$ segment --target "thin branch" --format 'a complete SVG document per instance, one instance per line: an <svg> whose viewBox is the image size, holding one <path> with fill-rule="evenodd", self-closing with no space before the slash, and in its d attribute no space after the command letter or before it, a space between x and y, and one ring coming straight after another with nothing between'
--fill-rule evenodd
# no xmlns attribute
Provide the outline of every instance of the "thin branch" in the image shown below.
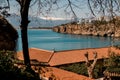
<svg viewBox="0 0 120 80"><path fill-rule="evenodd" d="M88 52L87 52L84 54L86 63L89 63L88 56Z"/></svg>
<svg viewBox="0 0 120 80"><path fill-rule="evenodd" d="M79 9L80 9L80 7L73 3L71 3L72 5Z"/></svg>
<svg viewBox="0 0 120 80"><path fill-rule="evenodd" d="M90 10L94 16L95 16L95 15L90 3L90 0L88 0L88 5L90 9Z"/></svg>
<svg viewBox="0 0 120 80"><path fill-rule="evenodd" d="M37 0L35 0L30 6L30 7L36 4L37 2Z"/></svg>
<svg viewBox="0 0 120 80"><path fill-rule="evenodd" d="M75 19L77 17L73 8L70 0L68 0L70 8L74 16Z"/></svg>
<svg viewBox="0 0 120 80"><path fill-rule="evenodd" d="M7 0L8 6L9 10L10 9L10 5L9 0Z"/></svg>
<svg viewBox="0 0 120 80"><path fill-rule="evenodd" d="M94 60L92 64L91 65L91 66L93 70L97 61L97 52L93 52L94 56Z"/></svg>
<svg viewBox="0 0 120 80"><path fill-rule="evenodd" d="M22 5L21 0L16 0L20 5L21 7Z"/></svg>

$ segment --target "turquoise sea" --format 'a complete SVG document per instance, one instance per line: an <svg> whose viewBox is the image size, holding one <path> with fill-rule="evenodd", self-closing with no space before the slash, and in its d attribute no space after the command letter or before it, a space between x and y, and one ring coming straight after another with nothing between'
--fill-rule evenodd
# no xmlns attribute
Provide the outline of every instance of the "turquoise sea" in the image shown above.
<svg viewBox="0 0 120 80"><path fill-rule="evenodd" d="M57 51L62 50L80 49L87 48L93 48L106 47L111 45L112 38L110 37L105 37L89 36L77 35L67 34L63 34L54 32L51 30L34 29L33 29L29 29L28 32L29 48L33 47L38 48L49 50L53 50L53 49ZM18 50L22 50L21 43L21 34L19 29L18 31L19 35L18 44ZM116 39L114 42L114 44L120 44L120 40Z"/></svg>

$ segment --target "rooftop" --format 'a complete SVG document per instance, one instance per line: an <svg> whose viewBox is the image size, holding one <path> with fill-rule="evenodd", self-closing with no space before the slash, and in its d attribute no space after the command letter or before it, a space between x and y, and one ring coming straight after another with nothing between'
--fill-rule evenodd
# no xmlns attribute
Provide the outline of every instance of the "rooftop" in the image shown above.
<svg viewBox="0 0 120 80"><path fill-rule="evenodd" d="M52 76L53 78L53 75L56 79L54 80L94 80L92 79L91 79L88 77L81 75L79 75L75 73L67 71L53 67L45 67L47 68L42 68L43 73L42 74L41 76L43 77L47 77L48 78Z"/></svg>
<svg viewBox="0 0 120 80"><path fill-rule="evenodd" d="M85 57L84 55L87 51L89 56L89 60L93 60L93 53L95 50L98 54L98 59L107 58L108 58L108 52L111 48L111 51L113 51L117 53L119 53L120 51L120 50L113 48L105 47L107 48L94 48L84 49L72 50L60 51L56 52L40 49L34 48L30 48L29 51L30 59L32 59L30 60L35 59L40 62L45 62L49 64L50 66L54 66L66 64L81 62L84 62L85 61ZM23 60L24 60L22 51L18 52L17 57L18 55L18 59Z"/></svg>
<svg viewBox="0 0 120 80"><path fill-rule="evenodd" d="M53 54L53 51L50 51L36 48L29 48L29 55L31 60L36 60L40 62L47 62L45 63L49 62L49 61ZM17 52L17 56L19 60L24 60L23 56L23 52L22 51L18 51L20 52Z"/></svg>
<svg viewBox="0 0 120 80"><path fill-rule="evenodd" d="M85 57L84 55L87 51L88 53L89 60L93 60L93 53L95 50L98 54L98 59L107 58L108 58L109 54L108 55L109 51L113 51L117 53L120 53L120 50L115 48L109 47L105 47L107 48L93 48L85 49L71 50L61 51L53 52L55 51L42 50L44 49L30 48L29 51L31 61L32 59L36 60L40 62L44 62L49 64L51 66L49 67L42 68L41 72L42 71L43 71L42 74L43 77L50 77L51 75L55 75L53 76L57 77L58 80L93 80L85 76L76 74L76 73L71 72L56 68L54 66L66 64L81 62L84 62L85 61ZM20 51L17 53L18 59L23 60L24 60L22 51Z"/></svg>

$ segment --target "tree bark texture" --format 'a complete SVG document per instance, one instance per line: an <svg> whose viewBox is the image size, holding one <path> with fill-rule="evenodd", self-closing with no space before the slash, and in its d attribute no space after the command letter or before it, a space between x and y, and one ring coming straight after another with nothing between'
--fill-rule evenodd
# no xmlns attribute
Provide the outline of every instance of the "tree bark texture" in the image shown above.
<svg viewBox="0 0 120 80"><path fill-rule="evenodd" d="M21 32L22 42L23 54L24 58L24 62L27 68L28 66L30 68L31 67L30 62L29 52L28 47L28 40L27 31L29 20L28 19L29 7L31 0L17 0L21 7L20 11L21 15L21 26L20 24Z"/></svg>

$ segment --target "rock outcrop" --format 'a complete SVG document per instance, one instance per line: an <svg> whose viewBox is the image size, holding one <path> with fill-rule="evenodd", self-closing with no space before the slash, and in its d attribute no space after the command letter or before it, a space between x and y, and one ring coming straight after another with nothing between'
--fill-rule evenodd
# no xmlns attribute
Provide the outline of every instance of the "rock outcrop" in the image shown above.
<svg viewBox="0 0 120 80"><path fill-rule="evenodd" d="M14 29L14 28L4 17L0 15L0 50L12 50L12 51L16 49L17 42L18 34L16 29Z"/></svg>
<svg viewBox="0 0 120 80"><path fill-rule="evenodd" d="M69 24L65 24L58 26L53 27L53 31L60 33L72 34L83 35L88 35L99 36L103 36L104 37L109 36L114 37L112 36L116 37L120 37L120 25L116 26L118 27L113 26L115 25L111 23L107 24L95 25L91 23L85 24L76 24L78 23L74 24L68 23Z"/></svg>

